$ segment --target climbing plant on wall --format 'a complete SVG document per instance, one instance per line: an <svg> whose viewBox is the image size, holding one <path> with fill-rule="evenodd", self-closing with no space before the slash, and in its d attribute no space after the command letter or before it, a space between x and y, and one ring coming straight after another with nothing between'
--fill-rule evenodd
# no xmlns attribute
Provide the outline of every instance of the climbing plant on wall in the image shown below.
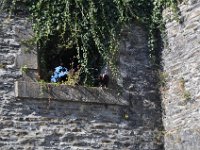
<svg viewBox="0 0 200 150"><path fill-rule="evenodd" d="M149 41L150 58L151 56L154 62L155 61L157 64L156 60L158 56L156 56L157 51L158 47L158 40L162 39L162 42L167 43L166 39L165 38L166 34L165 33L165 23L162 17L162 11L166 8L170 8L173 13L173 19L179 22L179 14L178 3L180 3L183 1L181 0L153 0L152 14L151 15L150 21L148 25L149 33L149 38L148 43ZM157 34L159 33L160 35Z"/></svg>
<svg viewBox="0 0 200 150"><path fill-rule="evenodd" d="M177 2L174 0L105 0L36 0L33 1L23 0L23 2L27 3L30 11L31 17L33 21L33 28L35 35L36 42L38 43L39 52L41 55L41 59L45 57L45 53L49 52L53 54L58 52L58 51L71 49L76 50L77 55L85 76L84 75L85 81L88 81L90 76L92 76L90 68L92 67L92 59L95 59L96 54L100 55L102 61L109 65L114 72L116 72L115 62L119 44L120 33L124 25L132 22L136 20L144 24L149 31L149 40L150 52L153 53L154 51L156 41L155 36L155 30L159 28L163 28L162 15L162 10L167 6L172 6ZM3 3L10 1L14 9L21 1L17 0L3 0ZM53 42L53 51L47 44ZM45 65L45 59L40 61ZM47 46L49 51L45 50Z"/></svg>
<svg viewBox="0 0 200 150"><path fill-rule="evenodd" d="M90 0L86 1L80 0L57 0L53 1L47 0L35 0L31 8L31 11L34 22L33 26L36 36L38 42L43 41L42 45L50 40L52 36L56 36L60 39L57 42L57 47L62 48L68 49L74 47L76 47L78 58L84 71L85 75L85 82L91 76L92 68L91 60L96 59L94 54L99 53L105 63L106 62L115 73L115 63L116 55L118 48L118 44L121 28L122 30L123 25L134 20L139 20L143 22L147 22L150 17L152 4L151 1L147 2L143 0L138 1L122 0ZM147 13L143 13L144 10Z"/></svg>

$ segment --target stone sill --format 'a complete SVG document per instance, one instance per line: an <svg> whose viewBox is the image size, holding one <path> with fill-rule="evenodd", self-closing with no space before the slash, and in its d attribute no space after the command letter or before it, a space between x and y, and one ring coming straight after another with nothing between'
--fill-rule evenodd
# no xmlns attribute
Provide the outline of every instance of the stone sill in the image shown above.
<svg viewBox="0 0 200 150"><path fill-rule="evenodd" d="M62 85L57 85L50 83L27 82L22 81L18 81L16 82L15 83L15 96L18 98L39 99L49 99L53 100L70 101L84 103L96 103L100 104L117 105L127 106L128 102L121 97L116 91L109 89L102 89L98 87L92 88L85 87L81 86L72 86L61 84Z"/></svg>

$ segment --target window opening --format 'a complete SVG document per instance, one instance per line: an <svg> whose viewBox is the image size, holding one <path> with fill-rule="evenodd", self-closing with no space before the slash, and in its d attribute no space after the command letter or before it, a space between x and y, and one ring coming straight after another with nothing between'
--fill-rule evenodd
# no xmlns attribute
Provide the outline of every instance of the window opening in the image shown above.
<svg viewBox="0 0 200 150"><path fill-rule="evenodd" d="M81 85L84 84L85 79L86 77L86 73L82 70L81 69L81 62L83 59L83 55L81 50L79 53L79 57L78 55L77 46L75 45L69 48L61 47L59 45L59 41L60 39L54 35L45 43L41 41L39 41L38 46L39 44L38 51L38 55L39 69L40 79L45 81L47 82L51 82L52 75L54 75L55 69L57 67L61 65L61 63L63 67L67 68L68 73L72 73L73 74L67 74L73 78L74 72L75 74L78 70L79 72L79 78L76 82ZM89 83L86 83L92 86L99 86L100 84L99 78L100 74L103 64L103 60L101 56L95 48L94 43L93 45L91 41L91 46L89 58L90 62L89 63L88 69L90 72L89 76L87 78L89 78L87 82ZM62 78L62 82L69 80L69 78L65 80L63 79Z"/></svg>

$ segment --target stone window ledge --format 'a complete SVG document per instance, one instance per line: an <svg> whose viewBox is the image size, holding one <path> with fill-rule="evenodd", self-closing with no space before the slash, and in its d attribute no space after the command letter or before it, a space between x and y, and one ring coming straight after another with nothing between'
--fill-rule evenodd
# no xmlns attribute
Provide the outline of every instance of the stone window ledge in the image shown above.
<svg viewBox="0 0 200 150"><path fill-rule="evenodd" d="M94 103L103 104L116 105L120 105L127 106L128 102L121 97L117 92L110 89L92 88L91 88L80 86L59 85L48 83L29 82L23 81L16 81L15 84L15 94L17 98L39 99L49 99L54 100L71 101L83 103Z"/></svg>
<svg viewBox="0 0 200 150"><path fill-rule="evenodd" d="M16 63L16 67L20 69L24 67L26 68L26 72L22 72L22 77L15 82L15 96L20 99L49 99L53 100L70 101L83 103L96 103L100 104L117 105L122 105L127 106L128 102L123 98L119 95L117 91L109 89L102 89L98 87L94 88L94 87L72 86L62 84L58 85L50 83L41 83L37 82L38 73L37 69L38 69L37 52L32 52L30 53L22 53L17 56Z"/></svg>

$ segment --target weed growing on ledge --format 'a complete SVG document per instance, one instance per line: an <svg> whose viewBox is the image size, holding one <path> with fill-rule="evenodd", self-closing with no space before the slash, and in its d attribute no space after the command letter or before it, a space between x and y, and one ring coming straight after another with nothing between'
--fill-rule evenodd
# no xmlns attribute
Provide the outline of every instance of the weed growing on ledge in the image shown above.
<svg viewBox="0 0 200 150"><path fill-rule="evenodd" d="M162 144L163 142L163 138L165 134L165 131L161 130L157 130L156 132L155 130L154 137L154 142L158 144Z"/></svg>
<svg viewBox="0 0 200 150"><path fill-rule="evenodd" d="M1 63L0 64L0 69L5 69L6 67L6 65Z"/></svg>
<svg viewBox="0 0 200 150"><path fill-rule="evenodd" d="M159 86L164 87L162 88L166 87L167 81L167 79L169 75L165 72L160 71L158 72L159 80Z"/></svg>
<svg viewBox="0 0 200 150"><path fill-rule="evenodd" d="M26 73L28 72L28 68L27 65L25 65L21 67L20 70L21 72Z"/></svg>
<svg viewBox="0 0 200 150"><path fill-rule="evenodd" d="M30 53L31 51L29 48L25 48L23 49L24 53Z"/></svg>
<svg viewBox="0 0 200 150"><path fill-rule="evenodd" d="M67 76L67 80L68 81L64 82L64 84L71 85L73 86L78 85L79 80L80 76L80 68L79 70L75 72L73 71L69 71L68 78Z"/></svg>
<svg viewBox="0 0 200 150"><path fill-rule="evenodd" d="M186 102L190 100L191 100L191 95L189 91L184 91L183 95L184 99Z"/></svg>
<svg viewBox="0 0 200 150"><path fill-rule="evenodd" d="M127 120L129 119L129 115L128 114L124 114L124 119Z"/></svg>
<svg viewBox="0 0 200 150"><path fill-rule="evenodd" d="M38 82L41 86L40 90L40 94L38 95L43 96L44 95L44 91L47 91L47 86L46 85L47 83L43 80L39 80Z"/></svg>
<svg viewBox="0 0 200 150"><path fill-rule="evenodd" d="M191 100L191 93L190 92L186 90L185 85L185 79L182 77L183 78L179 79L180 89L182 93L182 95L184 99L185 102L189 102L187 101Z"/></svg>

